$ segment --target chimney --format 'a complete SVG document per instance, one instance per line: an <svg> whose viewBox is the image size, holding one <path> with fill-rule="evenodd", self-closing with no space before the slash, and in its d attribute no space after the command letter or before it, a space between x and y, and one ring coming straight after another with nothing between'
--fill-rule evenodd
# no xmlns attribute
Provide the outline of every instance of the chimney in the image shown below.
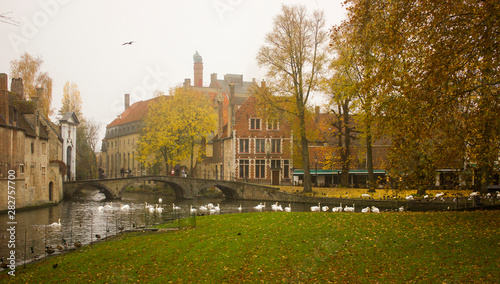
<svg viewBox="0 0 500 284"><path fill-rule="evenodd" d="M124 96L125 110L127 110L130 106L130 94L125 94Z"/></svg>
<svg viewBox="0 0 500 284"><path fill-rule="evenodd" d="M7 81L8 83L8 78L7 74L1 72L0 77L0 115L2 115L6 121L6 124L9 124L9 107L8 92Z"/></svg>
<svg viewBox="0 0 500 284"><path fill-rule="evenodd" d="M184 80L184 82L183 86L186 87L190 87L191 85L191 80L187 78Z"/></svg>
<svg viewBox="0 0 500 284"><path fill-rule="evenodd" d="M219 87L217 81L217 73L213 73L211 74L210 87L213 88L217 88Z"/></svg>
<svg viewBox="0 0 500 284"><path fill-rule="evenodd" d="M234 92L235 92L233 83L230 83L229 86L230 91L229 96L229 103L228 108L229 106L228 113L228 136L232 136L233 129L234 125L235 118L235 114L234 109L235 111L234 98Z"/></svg>
<svg viewBox="0 0 500 284"><path fill-rule="evenodd" d="M22 78L12 78L11 83L11 92L16 93L18 97L19 100L22 100L24 97L24 89L23 85Z"/></svg>
<svg viewBox="0 0 500 284"><path fill-rule="evenodd" d="M7 74L3 73L0 73L0 90L8 90L8 78Z"/></svg>
<svg viewBox="0 0 500 284"><path fill-rule="evenodd" d="M197 87L202 87L203 85L203 65L202 58L197 51L196 52L193 57L194 61L194 86Z"/></svg>
<svg viewBox="0 0 500 284"><path fill-rule="evenodd" d="M261 87L264 88L266 87L266 83L265 80L262 80L261 83Z"/></svg>

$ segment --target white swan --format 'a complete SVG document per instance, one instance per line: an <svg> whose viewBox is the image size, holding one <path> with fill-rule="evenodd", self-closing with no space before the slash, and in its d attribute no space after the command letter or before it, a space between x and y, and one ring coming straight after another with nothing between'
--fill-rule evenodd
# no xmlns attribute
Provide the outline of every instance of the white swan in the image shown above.
<svg viewBox="0 0 500 284"><path fill-rule="evenodd" d="M378 208L374 206L372 206L371 209L372 212L375 213L380 213L380 212L379 208Z"/></svg>
<svg viewBox="0 0 500 284"><path fill-rule="evenodd" d="M320 203L318 203L318 206L314 206L310 207L310 210L313 212L320 212Z"/></svg>
<svg viewBox="0 0 500 284"><path fill-rule="evenodd" d="M345 211L343 212L355 212L355 206L354 203L352 207L348 207L346 204L346 206L343 210Z"/></svg>
<svg viewBox="0 0 500 284"><path fill-rule="evenodd" d="M369 213L370 211L370 207L365 207L367 208L364 208L360 211L363 213Z"/></svg>
<svg viewBox="0 0 500 284"><path fill-rule="evenodd" d="M284 208L284 211L287 212L291 212L291 204L289 204L289 206Z"/></svg>
<svg viewBox="0 0 500 284"><path fill-rule="evenodd" d="M217 206L214 206L214 211L215 209L217 215L218 214L220 213L220 206L218 203Z"/></svg>
<svg viewBox="0 0 500 284"><path fill-rule="evenodd" d="M112 209L112 203L113 205L112 201L111 203L104 206L104 209Z"/></svg>
<svg viewBox="0 0 500 284"><path fill-rule="evenodd" d="M334 207L332 208L332 212L342 212L343 210L342 204L341 202L339 207Z"/></svg>
<svg viewBox="0 0 500 284"><path fill-rule="evenodd" d="M329 209L329 207L327 206L322 206L322 210L323 212L327 212Z"/></svg>
<svg viewBox="0 0 500 284"><path fill-rule="evenodd" d="M161 214L163 210L163 207L159 206L156 204L155 209L156 212Z"/></svg>
<svg viewBox="0 0 500 284"><path fill-rule="evenodd" d="M105 206L98 206L98 211L101 212L103 211L104 207Z"/></svg>
<svg viewBox="0 0 500 284"><path fill-rule="evenodd" d="M160 199L158 200L161 205L162 202L162 198L158 198Z"/></svg>
<svg viewBox="0 0 500 284"><path fill-rule="evenodd" d="M130 208L131 207L127 204L124 205L120 207L122 208L119 209L124 210L129 210Z"/></svg>
<svg viewBox="0 0 500 284"><path fill-rule="evenodd" d="M237 208L240 214L242 211L241 203L238 208Z"/></svg>
<svg viewBox="0 0 500 284"><path fill-rule="evenodd" d="M402 206L399 208L399 212L403 212L404 210L404 206Z"/></svg>
<svg viewBox="0 0 500 284"><path fill-rule="evenodd" d="M262 210L264 207L265 206L261 203L254 207L254 209L255 209L261 212L262 212Z"/></svg>
<svg viewBox="0 0 500 284"><path fill-rule="evenodd" d="M202 206L199 207L199 209L200 213L205 214L209 211L208 210L207 207L202 205Z"/></svg>
<svg viewBox="0 0 500 284"><path fill-rule="evenodd" d="M414 197L411 195L410 195L406 197L406 200L414 200Z"/></svg>
<svg viewBox="0 0 500 284"><path fill-rule="evenodd" d="M277 211L283 211L283 209L281 205L278 205L278 202L274 203L276 204L272 204L272 210L276 212Z"/></svg>
<svg viewBox="0 0 500 284"><path fill-rule="evenodd" d="M174 212L177 211L179 211L181 209L178 205L177 207L174 203L172 203L172 207Z"/></svg>
<svg viewBox="0 0 500 284"><path fill-rule="evenodd" d="M50 226L54 226L59 227L61 226L60 219L58 219L58 222L53 222L55 223L50 224Z"/></svg>

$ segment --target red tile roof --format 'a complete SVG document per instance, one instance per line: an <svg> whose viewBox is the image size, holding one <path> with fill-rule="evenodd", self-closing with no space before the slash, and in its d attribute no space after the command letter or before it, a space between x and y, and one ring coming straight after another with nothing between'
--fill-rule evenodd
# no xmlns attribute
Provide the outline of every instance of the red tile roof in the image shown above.
<svg viewBox="0 0 500 284"><path fill-rule="evenodd" d="M109 124L108 123L107 128L110 127L128 123L142 120L146 115L148 111L150 103L156 101L160 98L158 97L144 101L140 101L133 104L129 107L118 117Z"/></svg>

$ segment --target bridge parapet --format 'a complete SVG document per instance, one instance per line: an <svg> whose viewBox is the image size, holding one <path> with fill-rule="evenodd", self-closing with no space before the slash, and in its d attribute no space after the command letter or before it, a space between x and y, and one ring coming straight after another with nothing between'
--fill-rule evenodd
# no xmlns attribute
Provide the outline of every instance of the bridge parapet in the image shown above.
<svg viewBox="0 0 500 284"><path fill-rule="evenodd" d="M168 184L174 191L177 198L192 199L202 190L212 186L216 187L222 191L226 198L237 199L270 200L275 200L281 193L276 188L263 185L232 181L204 179L191 178L187 177L157 176L138 176L140 177L118 178L98 180L86 180L69 182L65 182L63 187L65 198L70 198L78 191L86 187L93 187L98 189L105 194L107 199L119 199L124 189L130 185L146 181L162 182Z"/></svg>

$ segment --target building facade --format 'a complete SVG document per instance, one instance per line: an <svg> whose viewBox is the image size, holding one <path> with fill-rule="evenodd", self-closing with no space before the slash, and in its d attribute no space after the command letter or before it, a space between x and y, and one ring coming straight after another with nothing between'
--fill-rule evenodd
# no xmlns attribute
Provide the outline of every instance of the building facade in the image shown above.
<svg viewBox="0 0 500 284"><path fill-rule="evenodd" d="M53 123L43 116L38 109L38 97L33 97L29 100L24 100L22 79L12 79L11 91L8 90L8 79L6 74L0 74L0 186L4 192L0 196L0 211L8 209L8 200L7 190L15 192L15 202L16 208L34 207L59 202L63 197L62 181L66 170L66 165L63 161L63 143L61 135L61 126ZM39 93L44 90L38 89ZM14 181L10 178L14 176Z"/></svg>

